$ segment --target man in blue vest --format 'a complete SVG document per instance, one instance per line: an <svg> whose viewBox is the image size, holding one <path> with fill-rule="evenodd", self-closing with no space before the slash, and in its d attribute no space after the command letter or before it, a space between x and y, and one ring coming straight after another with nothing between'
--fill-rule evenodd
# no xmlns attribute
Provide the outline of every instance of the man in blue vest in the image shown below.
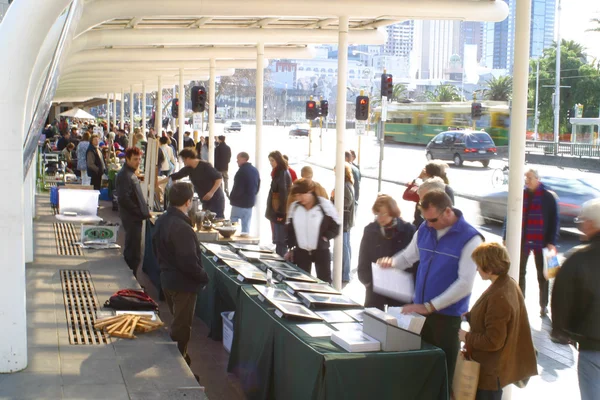
<svg viewBox="0 0 600 400"><path fill-rule="evenodd" d="M378 260L378 264L384 268L396 267L403 270L411 267L415 262L419 261L415 285L414 304L402 307L405 314L415 312L427 317L421 335L424 340L442 349L446 355L449 385L451 386L458 352L460 347L458 336L462 315L468 311L469 301L477 269L476 265L470 256L477 246L483 242L483 237L477 230L465 221L462 212L452 207L452 201L444 191L434 190L426 194L421 200L421 209L424 220L408 247L392 257Z"/></svg>

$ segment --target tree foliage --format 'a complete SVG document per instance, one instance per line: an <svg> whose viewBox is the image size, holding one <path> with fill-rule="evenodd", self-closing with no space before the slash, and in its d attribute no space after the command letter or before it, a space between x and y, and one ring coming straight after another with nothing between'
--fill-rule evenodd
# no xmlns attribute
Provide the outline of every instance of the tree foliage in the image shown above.
<svg viewBox="0 0 600 400"><path fill-rule="evenodd" d="M483 99L493 101L504 101L508 102L512 97L513 82L511 76L502 76L498 77L494 77L486 81L486 88L482 89L480 92L483 97Z"/></svg>
<svg viewBox="0 0 600 400"><path fill-rule="evenodd" d="M426 94L428 101L435 102L448 102L461 101L462 98L458 89L456 86L447 84L438 86L434 91L428 91Z"/></svg>

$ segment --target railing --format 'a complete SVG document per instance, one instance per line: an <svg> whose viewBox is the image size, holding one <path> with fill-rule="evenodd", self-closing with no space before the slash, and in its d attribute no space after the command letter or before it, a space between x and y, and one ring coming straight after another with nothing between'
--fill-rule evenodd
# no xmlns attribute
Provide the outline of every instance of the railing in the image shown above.
<svg viewBox="0 0 600 400"><path fill-rule="evenodd" d="M547 141L532 141L528 140L526 143L526 151L531 152L537 150L542 152L546 155L568 156L575 157L579 157L600 158L600 145L594 144L572 143L558 143Z"/></svg>

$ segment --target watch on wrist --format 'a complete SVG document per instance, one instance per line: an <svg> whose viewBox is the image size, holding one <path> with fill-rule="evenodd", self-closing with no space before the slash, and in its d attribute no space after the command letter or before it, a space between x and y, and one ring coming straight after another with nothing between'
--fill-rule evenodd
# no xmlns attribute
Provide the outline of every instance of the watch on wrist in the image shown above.
<svg viewBox="0 0 600 400"><path fill-rule="evenodd" d="M426 302L425 304L424 302L424 305L426 309L429 313L433 313L435 310L431 303L430 302Z"/></svg>

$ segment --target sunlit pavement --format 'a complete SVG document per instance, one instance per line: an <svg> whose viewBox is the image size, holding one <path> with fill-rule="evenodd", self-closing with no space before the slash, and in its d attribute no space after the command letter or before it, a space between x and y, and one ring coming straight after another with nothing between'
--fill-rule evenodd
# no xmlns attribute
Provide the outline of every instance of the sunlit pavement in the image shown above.
<svg viewBox="0 0 600 400"><path fill-rule="evenodd" d="M527 282L528 286L526 300L535 346L539 352L538 363L540 375L532 379L525 389L513 388L513 399L552 398L577 398L578 394L576 371L577 352L570 346L558 345L549 341L550 319L539 317L538 288L535 267L532 257L528 266ZM282 127L264 127L263 165L261 190L262 200L266 203L270 180L267 156L270 151L279 150L290 157L290 165L300 176L300 169L305 165L312 165L314 172L314 180L321 184L329 191L333 190L335 180L332 170L335 160L335 130L324 131L323 149L321 153L317 129L313 129L313 144L311 157L308 157L308 138L288 138L287 130ZM387 145L383 175L386 180L406 182L416 177L426 161L422 147ZM459 193L472 193L476 195L494 189L491 180L492 169L486 169L474 163L466 168L450 168L448 174L452 187ZM378 192L377 180L364 178L361 183L361 193L355 226L350 234L353 252L352 269L356 268L360 243L364 227L373 220L371 207ZM464 213L466 220L479 228L487 241L501 241L502 228L498 225L484 225L479 214L478 202L458 196L455 205ZM362 137L361 171L364 175L376 177L379 150L374 138ZM231 147L234 155L241 151L254 152L254 126L244 126L241 132L227 134L227 142ZM391 195L398 201L403 217L411 222L415 205L402 200L403 185L383 181L381 191ZM353 272L350 283L342 291L359 303L364 301L364 288ZM261 243L270 244L270 225L264 216L253 215L253 225L261 223ZM576 237L565 236L559 242L558 250L562 253L580 243ZM471 299L471 305L476 301L489 284L477 277ZM346 148L357 150L358 139L350 130L347 135ZM230 180L234 175L237 167L233 160L230 169ZM493 159L491 167L502 167L503 161ZM540 167L540 170L562 170L552 167ZM218 125L216 134L221 134L223 125ZM589 177L596 178L597 174L585 174Z"/></svg>

